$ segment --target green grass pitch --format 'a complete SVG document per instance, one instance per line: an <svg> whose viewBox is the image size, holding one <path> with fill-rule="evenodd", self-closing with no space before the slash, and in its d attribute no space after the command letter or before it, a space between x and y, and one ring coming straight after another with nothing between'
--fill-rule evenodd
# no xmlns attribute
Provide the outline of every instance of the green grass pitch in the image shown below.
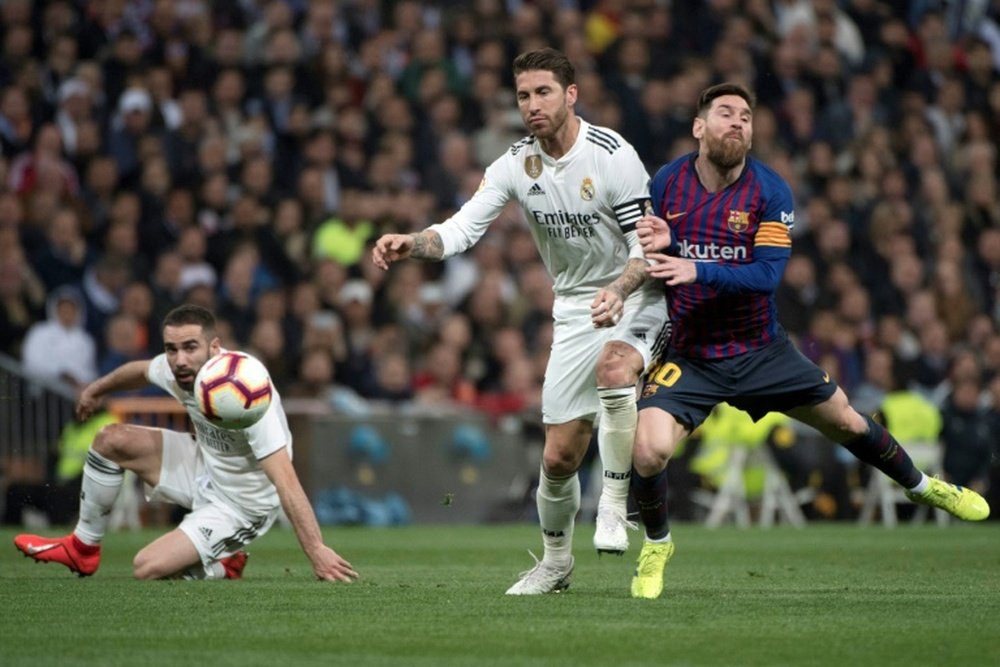
<svg viewBox="0 0 1000 667"><path fill-rule="evenodd" d="M678 551L669 569L664 597L655 601L635 601L627 597L637 535L629 556L599 558L590 550L591 528L577 528L576 572L569 592L536 598L505 598L503 592L531 562L526 549L540 550L538 529L528 524L507 526L326 529L326 537L364 576L353 586L317 583L290 530L276 529L253 546L244 579L236 582L137 582L130 578L131 556L158 533L118 533L107 537L103 564L95 576L80 580L58 565L38 565L22 557L12 545L13 530L0 533L0 666L95 665L161 666L297 665L498 666L762 665L905 665L909 667L1000 665L1000 524L865 529L847 525L814 525L804 529L707 529L684 524L673 527Z"/></svg>

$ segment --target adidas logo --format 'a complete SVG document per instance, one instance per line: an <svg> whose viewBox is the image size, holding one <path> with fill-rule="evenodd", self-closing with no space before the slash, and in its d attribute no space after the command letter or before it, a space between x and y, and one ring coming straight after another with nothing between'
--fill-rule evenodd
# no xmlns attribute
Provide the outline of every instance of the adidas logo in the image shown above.
<svg viewBox="0 0 1000 667"><path fill-rule="evenodd" d="M564 537L565 535L564 531L561 530L553 531L542 529L542 533L546 536L551 537Z"/></svg>
<svg viewBox="0 0 1000 667"><path fill-rule="evenodd" d="M646 335L646 331L642 329L632 329L631 334L640 340L644 342L647 340Z"/></svg>
<svg viewBox="0 0 1000 667"><path fill-rule="evenodd" d="M199 527L199 531L204 538L204 539L209 540L212 535L212 529L205 527Z"/></svg>
<svg viewBox="0 0 1000 667"><path fill-rule="evenodd" d="M547 194L543 190L538 183L534 183L527 193L528 196L543 195Z"/></svg>

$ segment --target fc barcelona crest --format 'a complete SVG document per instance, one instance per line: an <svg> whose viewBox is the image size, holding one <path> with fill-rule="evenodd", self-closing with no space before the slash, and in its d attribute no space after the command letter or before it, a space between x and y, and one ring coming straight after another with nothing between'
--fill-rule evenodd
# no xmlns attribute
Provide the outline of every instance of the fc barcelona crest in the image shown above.
<svg viewBox="0 0 1000 667"><path fill-rule="evenodd" d="M595 194L595 189L591 178L587 177L582 181L580 193L581 197L584 201L591 201Z"/></svg>
<svg viewBox="0 0 1000 667"><path fill-rule="evenodd" d="M749 211L730 210L728 221L728 228L735 233L741 233L747 230L750 222L749 217Z"/></svg>
<svg viewBox="0 0 1000 667"><path fill-rule="evenodd" d="M537 179L542 173L543 169L543 165L541 157L537 155L531 155L526 157L524 165L525 171L528 176L533 179Z"/></svg>

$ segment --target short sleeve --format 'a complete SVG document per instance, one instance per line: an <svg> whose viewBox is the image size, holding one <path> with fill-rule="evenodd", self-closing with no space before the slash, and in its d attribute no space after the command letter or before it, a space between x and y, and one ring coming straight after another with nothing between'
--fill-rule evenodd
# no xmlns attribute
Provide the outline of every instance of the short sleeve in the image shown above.
<svg viewBox="0 0 1000 667"><path fill-rule="evenodd" d="M261 419L257 422L244 430L248 443L257 459L262 459L289 445L287 431L282 422L280 415L281 411L276 404L272 403Z"/></svg>

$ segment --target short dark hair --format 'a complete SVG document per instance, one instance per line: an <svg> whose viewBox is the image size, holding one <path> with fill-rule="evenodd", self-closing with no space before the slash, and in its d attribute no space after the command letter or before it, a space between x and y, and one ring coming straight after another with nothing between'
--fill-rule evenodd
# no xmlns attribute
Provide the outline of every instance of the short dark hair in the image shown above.
<svg viewBox="0 0 1000 667"><path fill-rule="evenodd" d="M188 325L200 325L203 331L209 338L214 337L216 323L214 315L207 309L197 305L189 304L185 304L175 308L168 312L163 321L163 327L171 326L174 327Z"/></svg>
<svg viewBox="0 0 1000 667"><path fill-rule="evenodd" d="M564 89L575 83L575 68L568 58L562 52L549 47L526 52L517 56L513 62L513 73L515 78L521 73L529 71L548 71L553 73L554 77Z"/></svg>
<svg viewBox="0 0 1000 667"><path fill-rule="evenodd" d="M714 100L720 97L730 95L735 95L744 99L752 111L755 107L756 99L753 93L745 87L736 83L722 83L710 87L704 90L701 94L698 102L697 115L702 117L706 114Z"/></svg>

